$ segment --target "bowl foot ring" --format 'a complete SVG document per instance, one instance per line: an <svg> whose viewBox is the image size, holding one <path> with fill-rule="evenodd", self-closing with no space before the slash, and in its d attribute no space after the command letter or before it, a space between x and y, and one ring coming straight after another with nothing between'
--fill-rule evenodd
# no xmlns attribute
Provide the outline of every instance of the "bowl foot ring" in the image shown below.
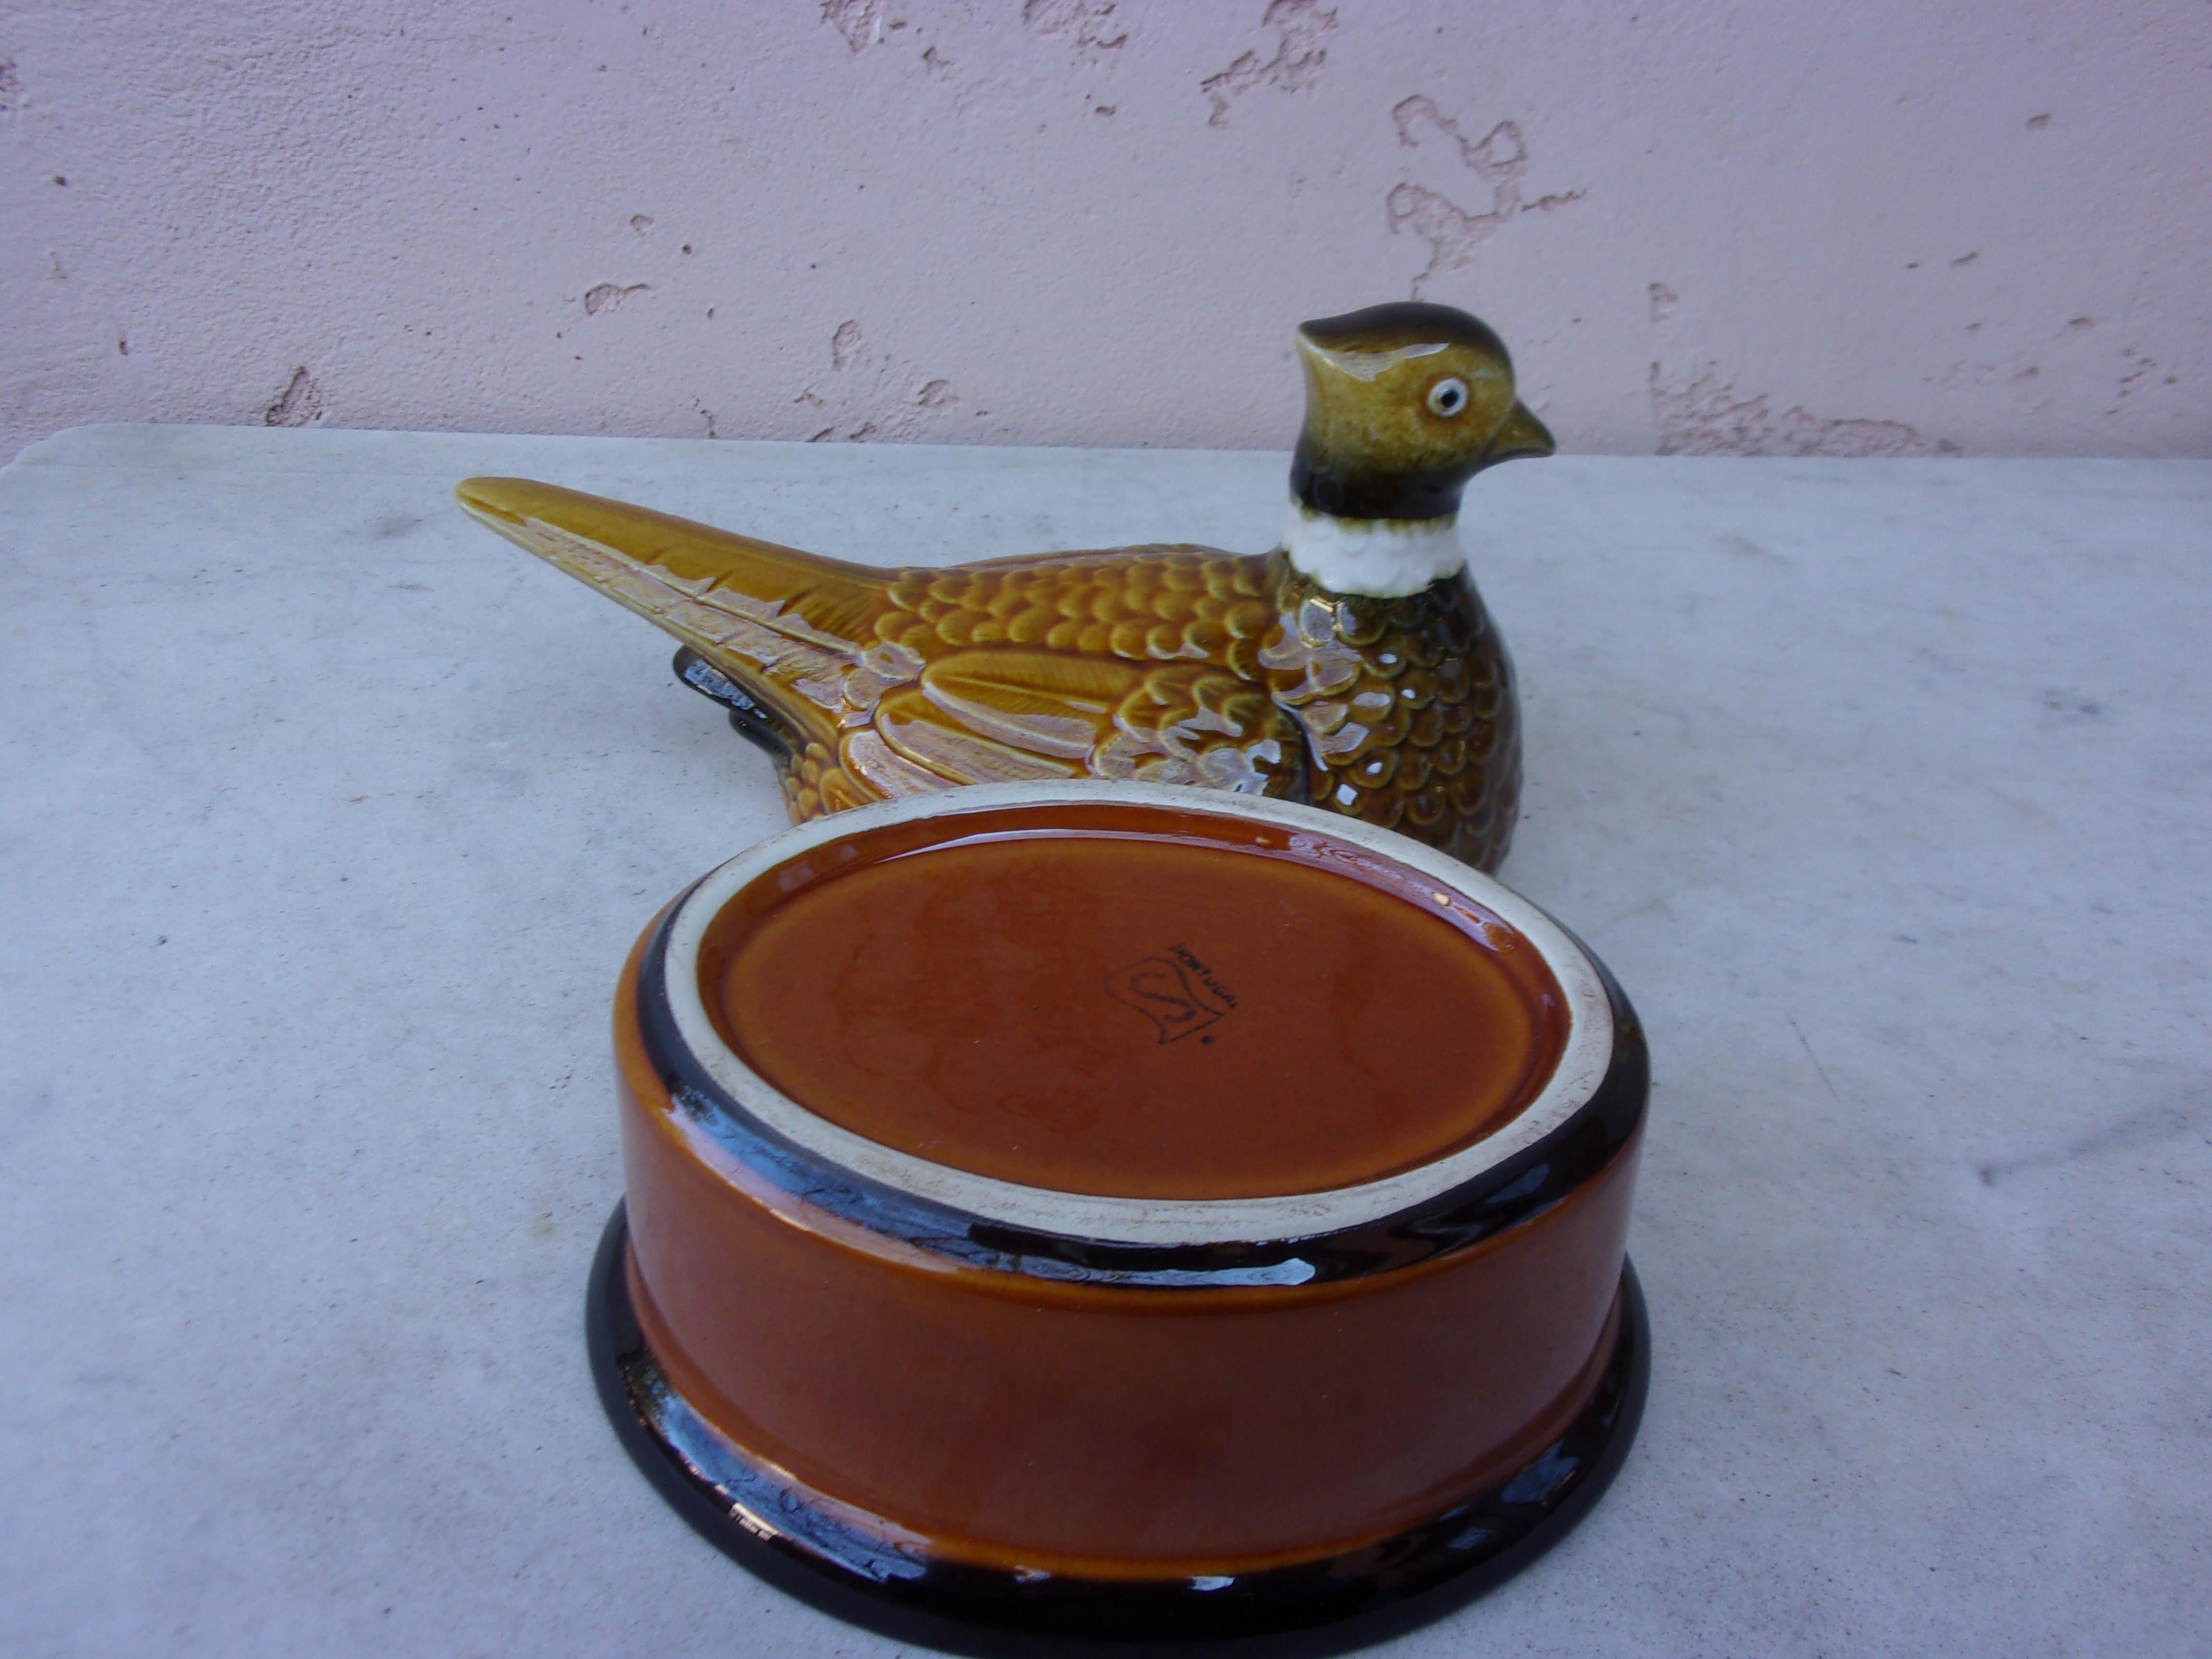
<svg viewBox="0 0 2212 1659"><path fill-rule="evenodd" d="M1510 1480L1396 1535L1343 1555L1224 1578L1115 1582L1012 1573L920 1557L897 1549L760 1471L674 1392L645 1342L629 1294L626 1209L618 1203L605 1229L591 1276L586 1312L588 1358L601 1402L626 1451L659 1492L698 1533L758 1577L825 1613L897 1639L957 1653L1103 1656L1183 1648L1226 1656L1320 1656L1383 1640L1438 1617L1502 1583L1565 1535L1602 1493L1624 1460L1642 1415L1650 1370L1648 1316L1633 1268L1624 1261L1614 1348L1589 1403L1556 1442Z"/></svg>

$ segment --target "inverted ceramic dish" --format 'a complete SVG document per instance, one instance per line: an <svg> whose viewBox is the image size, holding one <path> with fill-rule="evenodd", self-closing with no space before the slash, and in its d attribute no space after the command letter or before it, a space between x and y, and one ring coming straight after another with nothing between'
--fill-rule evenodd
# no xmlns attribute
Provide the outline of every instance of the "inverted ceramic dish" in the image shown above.
<svg viewBox="0 0 2212 1659"><path fill-rule="evenodd" d="M723 865L650 926L623 975L615 1011L628 1189L594 1273L592 1340L604 1400L635 1458L698 1527L763 1574L848 1616L944 1646L988 1645L987 1632L1182 1640L1341 1626L1347 1638L1421 1617L1504 1576L1559 1536L1611 1478L1640 1412L1648 1337L1623 1247L1647 1086L1644 1048L1631 1007L1601 965L1540 910L1468 866L1392 833L1270 799L1075 781L975 787L880 804L803 824Z"/></svg>

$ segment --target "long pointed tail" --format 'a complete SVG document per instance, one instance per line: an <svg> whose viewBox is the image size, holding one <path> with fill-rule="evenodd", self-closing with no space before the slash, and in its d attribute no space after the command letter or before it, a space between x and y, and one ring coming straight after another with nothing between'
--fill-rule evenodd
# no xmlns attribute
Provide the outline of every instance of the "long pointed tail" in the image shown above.
<svg viewBox="0 0 2212 1659"><path fill-rule="evenodd" d="M457 485L456 498L463 509L503 536L656 623L806 735L833 744L844 675L858 666L891 573L816 556L628 504L528 480L479 477Z"/></svg>

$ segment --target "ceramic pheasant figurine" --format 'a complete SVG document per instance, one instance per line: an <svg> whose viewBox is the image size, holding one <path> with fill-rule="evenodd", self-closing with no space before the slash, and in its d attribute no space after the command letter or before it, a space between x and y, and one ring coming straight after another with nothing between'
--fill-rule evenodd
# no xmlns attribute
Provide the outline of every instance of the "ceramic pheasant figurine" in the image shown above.
<svg viewBox="0 0 2212 1659"><path fill-rule="evenodd" d="M477 477L458 486L460 505L496 531L648 618L682 641L678 674L730 709L733 726L773 754L795 821L876 799L966 783L1092 776L1202 785L1302 799L1411 835L1487 871L1504 858L1517 813L1521 761L1511 665L1469 577L1455 527L1463 485L1496 461L1553 453L1551 434L1517 400L1507 349L1485 324L1446 306L1398 302L1304 325L1297 331L1308 392L1283 544L1261 556L1172 544L1048 554L943 568L878 568L826 559L601 498L524 480Z"/></svg>

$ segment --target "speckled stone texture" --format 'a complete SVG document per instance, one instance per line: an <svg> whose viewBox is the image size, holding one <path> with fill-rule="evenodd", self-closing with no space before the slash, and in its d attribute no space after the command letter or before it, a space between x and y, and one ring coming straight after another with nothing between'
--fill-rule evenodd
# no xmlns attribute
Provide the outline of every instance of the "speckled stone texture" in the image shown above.
<svg viewBox="0 0 2212 1659"><path fill-rule="evenodd" d="M669 675L664 636L462 519L447 492L468 473L532 474L847 557L919 563L1158 538L1260 549L1281 517L1280 454L849 447L110 427L64 434L1 472L0 1102L0 1605L12 1654L890 1653L763 1587L702 1545L636 1475L601 1418L585 1367L580 1302L596 1234L620 1190L607 1037L609 992L635 932L684 882L785 821L768 763ZM1528 805L1504 878L1573 927L1621 976L1649 1025L1657 1079L1632 1241L1656 1334L1650 1414L1619 1485L1559 1549L1498 1593L1389 1650L1408 1656L2204 1653L2212 1575L2212 789L2204 711L2212 705L2212 465L2197 463L1559 459L1483 478L1468 502L1475 574L1521 670Z"/></svg>

